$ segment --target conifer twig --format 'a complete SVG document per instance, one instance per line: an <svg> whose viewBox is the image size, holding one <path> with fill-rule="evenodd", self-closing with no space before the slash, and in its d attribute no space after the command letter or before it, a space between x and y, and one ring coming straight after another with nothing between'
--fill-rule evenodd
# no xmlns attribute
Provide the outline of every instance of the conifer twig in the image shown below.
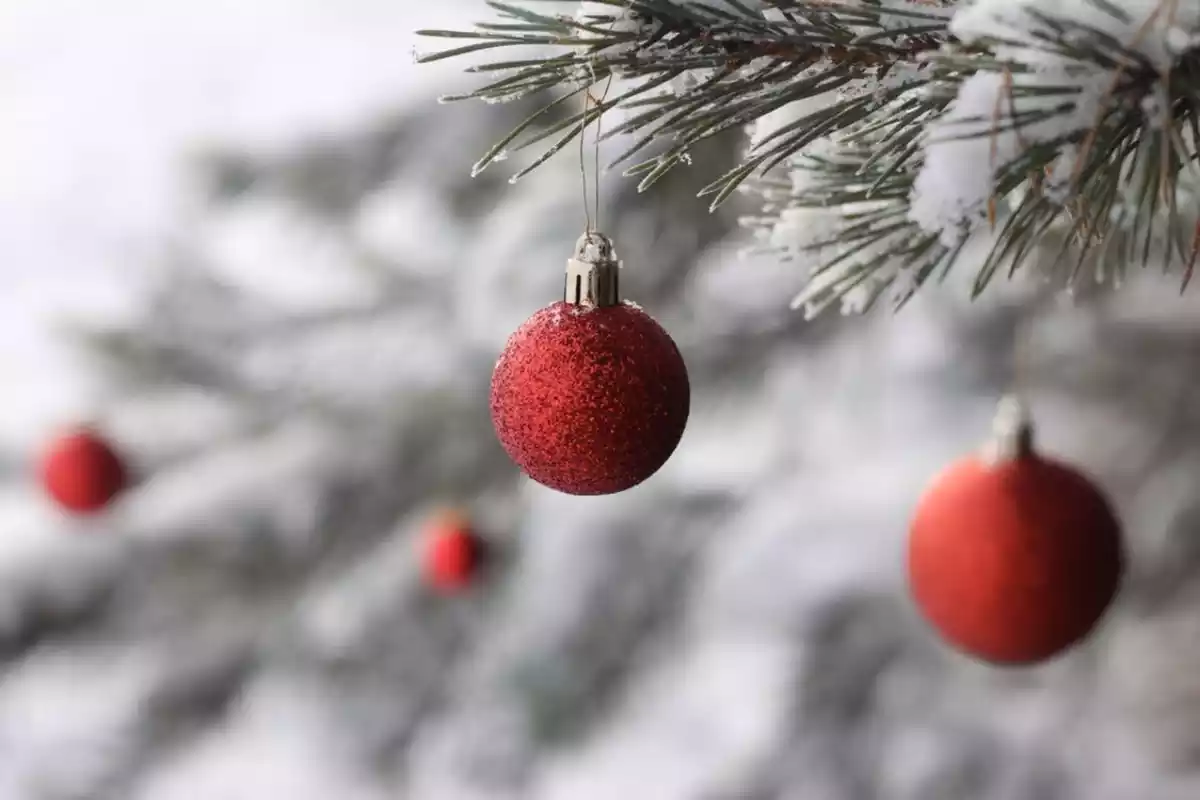
<svg viewBox="0 0 1200 800"><path fill-rule="evenodd" d="M513 46L536 48L527 57L477 64L468 70L492 76L488 84L458 97L501 101L546 90L578 90L586 74L619 79L617 96L591 113L623 108L626 118L605 135L629 137L631 144L615 161L646 191L705 138L752 124L787 106L803 109L795 119L756 139L737 166L701 190L715 210L749 179L773 209L749 223L763 230L781 224L783 213L803 207L833 211L833 232L804 248L821 259L799 304L820 309L853 292L868 292L867 308L890 286L894 305L903 305L928 278L948 274L974 230L990 231L992 246L976 275L973 292L981 293L1004 264L1011 275L1053 231L1065 232L1059 259L1069 280L1086 264L1119 276L1128 266L1158 260L1183 265L1186 284L1197 249L1186 242L1196 222L1180 208L1180 173L1186 169L1199 188L1200 31L1185 31L1168 64L1147 56L1149 39L1179 42L1183 17L1177 0L1162 0L1150 18L1132 21L1121 0L1090 0L1095 11L1076 18L1060 17L1054 3L1023 5L1008 23L964 39L951 24L958 4L833 0L768 0L771 15L750 9L740 0L712 0L703 6L678 0L596 0L603 11L574 17L533 11L550 0L529 0L524 7L488 0L500 20L465 31L422 31L424 36L472 40L473 44L423 57L430 60ZM936 222L914 206L917 180L943 144L973 140L992 141L991 188L978 215ZM510 151L541 145L544 153L513 177L523 176L571 140L580 128L582 113L539 127L537 114L481 158L480 170ZM969 120L956 111L956 98L989 74L999 78L994 113ZM800 190L784 191L775 176L779 169L806 172ZM1095 96L1088 81L1106 75L1107 91ZM1094 117L1077 124L1081 110L1095 107Z"/></svg>

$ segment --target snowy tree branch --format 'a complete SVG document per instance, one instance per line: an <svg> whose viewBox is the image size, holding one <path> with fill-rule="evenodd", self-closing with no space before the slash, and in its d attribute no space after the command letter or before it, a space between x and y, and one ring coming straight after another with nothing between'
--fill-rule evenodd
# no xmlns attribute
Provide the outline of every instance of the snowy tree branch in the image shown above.
<svg viewBox="0 0 1200 800"><path fill-rule="evenodd" d="M1182 0L989 0L950 6L907 0L770 0L602 0L605 11L566 17L489 1L502 19L469 32L423 31L426 36L475 39L473 44L424 57L429 61L486 49L523 45L543 48L532 57L477 65L469 69L499 77L463 96L499 101L566 86L568 90L504 138L474 166L477 172L514 151L549 141L542 153L513 177L518 180L574 139L584 124L615 108L626 114L605 136L631 135L633 142L613 163L623 164L661 142L656 154L625 168L643 190L687 158L695 142L733 128L750 127L787 108L800 111L753 140L741 163L702 190L714 209L748 181L763 198L764 213L746 221L782 257L813 262L809 284L795 302L813 314L837 302L857 311L884 297L901 306L931 277L945 275L970 242L990 236L990 250L973 282L976 295L1000 272L1014 273L1037 248L1056 236L1065 282L1075 282L1086 266L1098 277L1119 277L1130 265L1161 261L1181 269L1185 286L1197 258L1196 145L1200 137L1200 7ZM545 112L612 75L623 81L613 97L527 135Z"/></svg>
<svg viewBox="0 0 1200 800"><path fill-rule="evenodd" d="M631 133L640 138L611 165L624 163L658 140L672 140L669 151L627 168L626 175L639 175L643 191L687 157L688 149L700 140L749 123L787 104L845 87L865 77L879 77L899 61L910 61L937 44L949 18L938 10L891 9L883 6L852 7L812 0L776 8L778 18L767 18L737 0L719 0L717 8L679 0L601 0L612 12L575 16L542 14L491 0L487 3L509 22L480 24L475 31L419 31L423 36L481 40L469 45L421 57L426 62L499 47L539 45L561 48L540 57L472 65L467 71L503 75L480 89L447 100L477 98L500 102L568 84L573 90L530 118L492 148L474 167L478 172L508 154L557 136L544 155L520 171L514 179L527 174L577 136L582 125L619 106L631 114L605 133L608 138ZM812 127L798 125L763 146L745 165L710 185L702 194L716 194L715 207L754 170L771 168L802 147ZM521 138L552 106L576 96L610 75L629 80L631 85L615 97ZM831 132L862 118L868 104L861 101L822 115Z"/></svg>

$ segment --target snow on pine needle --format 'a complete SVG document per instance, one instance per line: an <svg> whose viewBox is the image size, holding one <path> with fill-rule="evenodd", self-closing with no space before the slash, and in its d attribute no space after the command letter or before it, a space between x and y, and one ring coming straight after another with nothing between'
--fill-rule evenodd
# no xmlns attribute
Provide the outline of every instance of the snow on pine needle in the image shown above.
<svg viewBox="0 0 1200 800"><path fill-rule="evenodd" d="M1084 240L1084 250L1141 225L1147 238L1128 238L1129 247L1112 250L1121 262L1144 261L1151 252L1170 260L1173 248L1187 261L1193 256L1179 240L1184 228L1169 229L1169 221L1177 216L1178 173L1194 163L1196 141L1185 142L1180 130L1185 121L1196 124L1197 49L1200 31L1200 5L1190 0L979 0L960 9L949 26L965 55L974 47L990 48L989 68L974 71L962 80L949 107L925 132L924 162L912 188L910 219L951 248L984 225L1000 233L998 248L1017 241L1030 242L1068 212L1075 241ZM972 55L949 57L950 68L969 66ZM1151 235L1168 243L1165 254ZM1016 246L1013 253L1024 254L1028 247Z"/></svg>
<svg viewBox="0 0 1200 800"><path fill-rule="evenodd" d="M946 113L928 127L924 163L915 181L910 216L922 229L938 233L943 245L954 247L970 234L974 227L996 213L997 173L1020 158L1031 146L1060 143L1089 128L1100 110L1113 78L1100 70L1073 76L1065 70L1047 70L1021 75L989 71L978 72L964 81ZM1055 86L1059 91L1009 101L1018 86ZM1054 162L1058 174L1073 172L1074 149Z"/></svg>
<svg viewBox="0 0 1200 800"><path fill-rule="evenodd" d="M889 98L885 113L904 124L877 124L878 116L833 137L837 147L810 145L793 157L790 199L782 180L764 181L762 195L775 212L751 219L778 252L815 266L794 305L812 316L839 301L844 312L859 312L883 298L902 306L930 276L945 275L971 240L989 245L972 287L978 295L1004 264L1014 271L1037 249L1059 248L1058 256L1042 261L1069 270L1062 278L1070 285L1088 265L1097 280L1120 282L1127 266L1155 259L1185 263L1185 284L1196 256L1196 141L1182 132L1196 129L1200 63L1196 51L1200 4L1178 0L1137 0L1102 4L1096 0L983 0L959 7L948 29L954 38L923 64L903 64L876 86L876 94ZM842 218L836 235L814 242L807 229L813 210Z"/></svg>
<svg viewBox="0 0 1200 800"><path fill-rule="evenodd" d="M678 165L689 165L698 142L736 128L752 132L739 164L712 177L700 193L714 210L737 191L757 192L761 211L746 217L760 248L811 268L808 286L794 304L812 315L834 305L862 311L885 297L898 308L930 279L945 277L967 251L978 265L971 291L978 295L994 276L1038 259L1061 267L1060 281L1072 286L1085 266L1100 277L1153 261L1184 264L1184 283L1195 260L1194 186L1200 183L1195 161L1200 117L1200 8L1196 0L798 0L604 0L574 18L491 1L504 24L481 24L474 32L424 31L427 36L477 39L477 43L428 56L431 61L483 49L546 45L554 55L487 63L473 69L500 77L460 98L509 99L514 91L565 90L544 111L582 94L587 85L617 77L609 98L530 136L531 117L499 142L475 165L480 170L503 154L535 145L544 152L512 177L521 178L563 148L603 112L618 112L604 136L633 142L613 161L645 191ZM834 225L813 242L814 216Z"/></svg>

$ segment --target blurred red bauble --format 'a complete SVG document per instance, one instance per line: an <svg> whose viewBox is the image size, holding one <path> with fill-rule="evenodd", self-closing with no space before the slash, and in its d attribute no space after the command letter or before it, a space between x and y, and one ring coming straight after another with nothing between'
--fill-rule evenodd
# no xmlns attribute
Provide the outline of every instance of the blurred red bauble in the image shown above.
<svg viewBox="0 0 1200 800"><path fill-rule="evenodd" d="M920 501L912 526L907 550L911 594L922 613L947 642L963 651L995 664L1022 665L1044 661L1075 645L1093 629L1118 592L1123 565L1122 535L1119 522L1104 495L1087 477L1070 467L1034 453L1027 428L1017 436L1015 450L997 455L964 458L942 473Z"/></svg>
<svg viewBox="0 0 1200 800"><path fill-rule="evenodd" d="M626 303L595 307L558 302L536 313L511 336L496 367L491 384L491 416L499 440L512 459L530 478L552 489L575 495L601 495L624 491L646 480L668 460L682 437L689 414L690 386L684 359L666 331L639 307Z"/></svg>
<svg viewBox="0 0 1200 800"><path fill-rule="evenodd" d="M127 487L128 475L125 466L110 444L94 431L85 429L61 435L52 441L42 457L40 475L44 489L60 507L75 514L90 514L104 510Z"/></svg>
<svg viewBox="0 0 1200 800"><path fill-rule="evenodd" d="M434 588L443 592L454 592L466 589L473 583L482 560L482 544L465 517L459 514L448 512L438 516L425 531L424 570L427 582Z"/></svg>

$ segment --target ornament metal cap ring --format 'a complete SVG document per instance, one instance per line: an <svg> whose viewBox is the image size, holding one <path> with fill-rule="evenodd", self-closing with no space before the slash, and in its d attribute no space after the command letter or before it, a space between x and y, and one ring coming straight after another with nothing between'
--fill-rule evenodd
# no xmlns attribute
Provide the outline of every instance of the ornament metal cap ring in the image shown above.
<svg viewBox="0 0 1200 800"><path fill-rule="evenodd" d="M612 240L604 234L589 230L582 234L576 244L574 256L567 263L564 285L564 303L577 306L606 307L618 305L621 301L619 286L619 274L622 264L617 258Z"/></svg>
<svg viewBox="0 0 1200 800"><path fill-rule="evenodd" d="M1030 456L1034 451L1034 431L1028 408L1018 395L1009 395L1002 398L997 406L992 425L992 436L985 446L983 456L986 462L994 464Z"/></svg>

